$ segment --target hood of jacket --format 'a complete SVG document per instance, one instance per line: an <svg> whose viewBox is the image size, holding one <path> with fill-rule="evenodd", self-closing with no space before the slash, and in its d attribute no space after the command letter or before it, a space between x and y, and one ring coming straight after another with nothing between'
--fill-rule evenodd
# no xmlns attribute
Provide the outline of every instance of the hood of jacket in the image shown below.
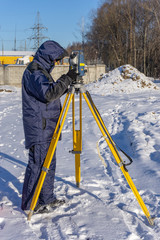
<svg viewBox="0 0 160 240"><path fill-rule="evenodd" d="M58 43L54 41L49 40L45 42L44 42L38 49L34 57L34 61L38 62L42 67L50 73L54 67L55 63L55 60L59 60L68 55L67 51L59 44Z"/></svg>

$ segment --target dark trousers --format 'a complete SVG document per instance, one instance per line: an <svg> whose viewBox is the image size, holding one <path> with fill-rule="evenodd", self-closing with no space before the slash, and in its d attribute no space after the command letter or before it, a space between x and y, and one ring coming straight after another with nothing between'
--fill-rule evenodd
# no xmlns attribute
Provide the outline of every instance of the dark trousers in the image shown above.
<svg viewBox="0 0 160 240"><path fill-rule="evenodd" d="M49 145L51 143L46 143L42 145L34 145L29 151L29 159L25 174L24 185L23 183L22 200L22 204L21 206L22 210L28 210L30 209L30 205L34 194L35 189L37 185L38 181L41 171L46 155L48 151ZM51 203L54 199L54 183L56 164L56 151L51 162L50 168L48 173L47 173L40 193L39 198L37 203L39 203L43 205Z"/></svg>

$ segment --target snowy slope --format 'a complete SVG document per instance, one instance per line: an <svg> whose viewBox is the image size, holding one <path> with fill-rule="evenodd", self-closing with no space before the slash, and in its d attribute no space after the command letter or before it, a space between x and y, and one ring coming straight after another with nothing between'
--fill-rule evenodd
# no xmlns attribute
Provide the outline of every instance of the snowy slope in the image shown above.
<svg viewBox="0 0 160 240"><path fill-rule="evenodd" d="M66 199L66 204L61 207L51 214L37 215L33 215L30 222L28 222L26 216L20 209L22 188L25 170L27 162L27 152L24 148L24 139L22 122L21 101L21 91L17 88L6 86L0 86L1 89L12 90L10 91L4 91L0 90L0 239L5 240L41 239L68 240L76 239L81 240L121 240L125 239L130 240L156 240L160 239L160 160L160 90L155 84L135 69L132 70L134 74L139 74L140 78L135 81L130 77L126 78L122 77L123 67L109 73L97 82L86 86L91 94L95 104L100 112L108 130L115 142L131 156L133 160L132 165L128 167L129 172L151 215L156 217L154 227L149 226L148 222L132 192L103 139L99 140L99 146L101 154L105 160L106 168L102 163L97 153L96 142L101 138L101 134L84 100L83 101L83 151L81 155L81 185L78 190L75 184L74 169L74 155L68 152L72 149L72 120L71 107L65 122L62 134L63 140L58 143L57 154L57 168L55 186L55 190L57 197ZM148 86L143 87L142 81L147 82ZM76 122L78 127L78 116ZM127 64L126 68L131 67ZM78 112L78 103L76 107Z"/></svg>

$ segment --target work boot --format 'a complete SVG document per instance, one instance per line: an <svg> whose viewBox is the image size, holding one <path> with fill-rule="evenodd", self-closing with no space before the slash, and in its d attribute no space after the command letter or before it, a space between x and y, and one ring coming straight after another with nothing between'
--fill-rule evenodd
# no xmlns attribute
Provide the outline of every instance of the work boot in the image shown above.
<svg viewBox="0 0 160 240"><path fill-rule="evenodd" d="M35 207L34 212L35 214L39 213L37 214L42 213L48 213L49 211L49 209L47 205L43 205L39 204Z"/></svg>
<svg viewBox="0 0 160 240"><path fill-rule="evenodd" d="M48 213L52 210L51 209L53 210L65 203L65 200L54 199L51 203L45 205L39 204L38 203L34 210L34 214L37 214Z"/></svg>
<svg viewBox="0 0 160 240"><path fill-rule="evenodd" d="M55 208L60 206L65 203L65 200L63 199L59 200L61 199L55 199L49 204L48 204L51 208Z"/></svg>

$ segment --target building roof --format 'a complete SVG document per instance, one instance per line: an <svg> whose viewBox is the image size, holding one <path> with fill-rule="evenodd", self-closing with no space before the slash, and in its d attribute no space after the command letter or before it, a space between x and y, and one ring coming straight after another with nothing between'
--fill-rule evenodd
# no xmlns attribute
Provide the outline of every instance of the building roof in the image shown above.
<svg viewBox="0 0 160 240"><path fill-rule="evenodd" d="M24 56L29 55L30 56L35 54L35 52L31 51L1 51L0 49L0 56Z"/></svg>

